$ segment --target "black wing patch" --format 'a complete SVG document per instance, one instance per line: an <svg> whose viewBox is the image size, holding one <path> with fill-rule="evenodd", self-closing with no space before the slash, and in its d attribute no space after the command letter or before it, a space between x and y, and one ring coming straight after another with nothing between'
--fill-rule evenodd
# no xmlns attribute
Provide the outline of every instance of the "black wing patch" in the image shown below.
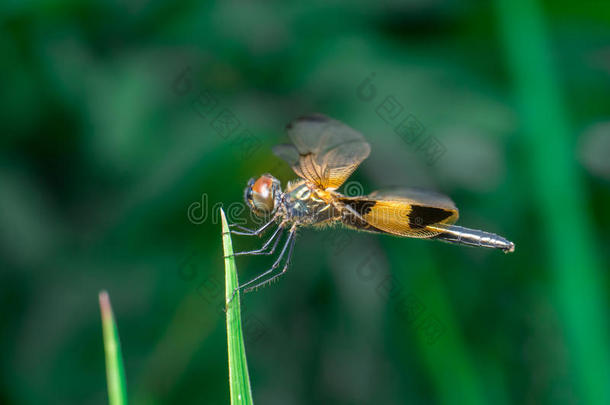
<svg viewBox="0 0 610 405"><path fill-rule="evenodd" d="M376 204L376 201L371 200L359 199L340 199L341 202L355 210L359 215L364 216L369 213Z"/></svg>
<svg viewBox="0 0 610 405"><path fill-rule="evenodd" d="M425 227L439 222L451 216L453 212L440 208L416 205L412 205L411 210L409 214L409 227L413 229L420 229Z"/></svg>

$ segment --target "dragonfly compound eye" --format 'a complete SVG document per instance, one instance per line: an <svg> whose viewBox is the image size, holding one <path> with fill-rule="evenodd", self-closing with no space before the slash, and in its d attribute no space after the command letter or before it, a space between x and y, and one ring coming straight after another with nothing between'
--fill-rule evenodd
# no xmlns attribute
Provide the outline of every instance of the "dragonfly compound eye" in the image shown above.
<svg viewBox="0 0 610 405"><path fill-rule="evenodd" d="M251 187L252 194L251 199L254 210L264 213L268 213L274 210L274 202L273 177L263 175Z"/></svg>

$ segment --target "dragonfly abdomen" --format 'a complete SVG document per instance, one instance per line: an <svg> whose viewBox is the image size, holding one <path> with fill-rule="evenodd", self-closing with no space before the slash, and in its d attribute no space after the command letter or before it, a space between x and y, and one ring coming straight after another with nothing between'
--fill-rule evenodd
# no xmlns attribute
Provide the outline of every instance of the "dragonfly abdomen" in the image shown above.
<svg viewBox="0 0 610 405"><path fill-rule="evenodd" d="M428 227L434 230L439 230L442 232L432 238L437 239L452 243L481 247L484 247L500 249L508 253L514 251L514 243L498 235L480 230L476 230L454 225L446 225L442 227Z"/></svg>

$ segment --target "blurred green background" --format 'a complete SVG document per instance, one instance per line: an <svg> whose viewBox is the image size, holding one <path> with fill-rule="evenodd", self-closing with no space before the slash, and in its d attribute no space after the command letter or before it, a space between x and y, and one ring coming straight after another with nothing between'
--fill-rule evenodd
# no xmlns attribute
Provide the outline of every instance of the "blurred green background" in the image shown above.
<svg viewBox="0 0 610 405"><path fill-rule="evenodd" d="M233 220L250 217L239 209L247 179L269 171L284 182L295 177L287 166L271 154L271 145L288 140L282 129L293 118L311 112L323 112L361 131L372 145L372 155L351 178L367 192L396 184L423 187L449 194L460 209L462 225L500 234L516 242L515 254L330 229L301 231L291 269L279 282L243 297L246 345L255 401L260 404L357 404L610 403L609 281L610 205L610 3L538 0L333 2L136 1L5 1L0 7L2 152L0 156L1 348L0 403L98 404L107 402L98 290L109 290L121 336L130 401L136 404L189 403L228 404L227 354L222 306L223 266L217 206L222 202ZM418 131L441 146L444 152L434 159L394 131L398 122L408 116L416 120ZM243 257L236 261L242 282L266 268L272 259ZM390 96L401 106L399 121L386 122L378 107ZM262 241L235 236L235 250L255 249ZM229 124L222 126L218 117L230 116Z"/></svg>

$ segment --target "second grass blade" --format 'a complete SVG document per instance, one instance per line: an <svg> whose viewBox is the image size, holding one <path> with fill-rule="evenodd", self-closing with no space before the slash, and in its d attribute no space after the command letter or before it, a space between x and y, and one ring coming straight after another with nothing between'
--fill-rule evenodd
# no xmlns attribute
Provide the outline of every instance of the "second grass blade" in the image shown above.
<svg viewBox="0 0 610 405"><path fill-rule="evenodd" d="M127 404L127 396L124 370L118 333L111 306L109 297L107 291L102 291L99 295L99 299L102 321L103 334L106 362L107 380L109 400L109 405L122 405Z"/></svg>

